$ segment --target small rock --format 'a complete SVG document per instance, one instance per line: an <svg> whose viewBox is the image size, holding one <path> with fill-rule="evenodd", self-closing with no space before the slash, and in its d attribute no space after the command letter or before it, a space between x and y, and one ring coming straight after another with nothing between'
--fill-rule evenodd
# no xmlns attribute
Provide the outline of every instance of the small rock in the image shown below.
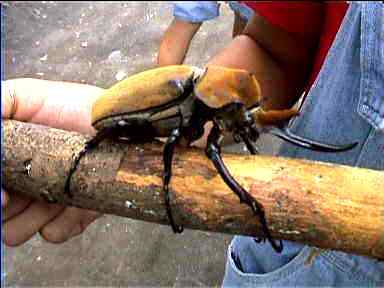
<svg viewBox="0 0 384 288"><path fill-rule="evenodd" d="M35 8L34 10L33 8L33 12L36 16L40 16L41 13L40 10L39 10Z"/></svg>
<svg viewBox="0 0 384 288"><path fill-rule="evenodd" d="M120 62L122 59L122 54L120 50L116 50L112 52L111 52L109 56L108 55L108 60L112 62Z"/></svg>
<svg viewBox="0 0 384 288"><path fill-rule="evenodd" d="M116 80L120 81L126 77L127 75L128 74L124 71L119 71L115 76Z"/></svg>
<svg viewBox="0 0 384 288"><path fill-rule="evenodd" d="M130 208L128 209L133 208L135 207L134 203L130 202L132 201L127 200L126 202L125 200L125 207Z"/></svg>
<svg viewBox="0 0 384 288"><path fill-rule="evenodd" d="M48 56L46 53L45 55L40 58L40 61L46 61Z"/></svg>

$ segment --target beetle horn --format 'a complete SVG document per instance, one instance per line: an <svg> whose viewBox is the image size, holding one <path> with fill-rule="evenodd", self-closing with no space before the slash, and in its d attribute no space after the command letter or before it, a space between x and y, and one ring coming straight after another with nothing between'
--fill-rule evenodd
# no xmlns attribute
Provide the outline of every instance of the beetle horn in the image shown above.
<svg viewBox="0 0 384 288"><path fill-rule="evenodd" d="M297 116L299 113L297 109L293 108L289 109L277 110L269 110L267 111L263 110L261 106L256 106L253 108L249 108L250 112L255 120L257 124L263 127L268 126L278 126L285 122L289 120L294 116Z"/></svg>
<svg viewBox="0 0 384 288"><path fill-rule="evenodd" d="M335 145L323 143L308 139L295 135L290 132L288 128L283 128L271 127L267 132L295 145L312 150L315 150L323 152L341 152L349 150L355 147L359 143L357 142L351 144L341 145Z"/></svg>

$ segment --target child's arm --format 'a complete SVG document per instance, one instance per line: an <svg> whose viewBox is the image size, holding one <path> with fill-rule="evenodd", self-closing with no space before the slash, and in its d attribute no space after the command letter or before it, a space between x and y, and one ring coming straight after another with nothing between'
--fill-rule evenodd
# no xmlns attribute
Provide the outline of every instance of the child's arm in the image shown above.
<svg viewBox="0 0 384 288"><path fill-rule="evenodd" d="M191 42L195 34L199 29L202 23L195 23L179 20L175 18L167 29L162 39L159 50L157 61L159 66L173 65L183 63Z"/></svg>
<svg viewBox="0 0 384 288"><path fill-rule="evenodd" d="M157 60L157 64L161 66L182 64L183 63L189 48L191 42L194 36L201 26L203 22L216 18L219 14L219 5L217 1L173 1L173 14L174 18L170 25L165 32L161 41Z"/></svg>

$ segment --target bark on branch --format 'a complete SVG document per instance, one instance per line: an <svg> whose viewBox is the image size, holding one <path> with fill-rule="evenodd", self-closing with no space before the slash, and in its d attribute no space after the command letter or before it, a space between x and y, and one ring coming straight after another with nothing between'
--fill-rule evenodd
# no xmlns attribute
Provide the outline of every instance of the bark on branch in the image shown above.
<svg viewBox="0 0 384 288"><path fill-rule="evenodd" d="M277 157L224 154L223 159L234 177L264 206L268 223L274 237L308 244L322 248L327 248L384 259L384 172L352 167ZM163 203L162 184L162 144L158 142L138 145L105 141L95 150L83 158L71 182L71 189L76 198L70 199L64 195L64 186L69 168L74 156L81 149L88 138L80 134L6 119L2 124L4 139L2 163L3 187L10 192L20 192L35 198L99 211L111 214L168 225L168 221ZM260 224L248 206L239 203L237 196L227 187L205 155L202 150L178 148L174 157L173 176L171 181L172 205L176 221L186 228L245 235L261 236Z"/></svg>

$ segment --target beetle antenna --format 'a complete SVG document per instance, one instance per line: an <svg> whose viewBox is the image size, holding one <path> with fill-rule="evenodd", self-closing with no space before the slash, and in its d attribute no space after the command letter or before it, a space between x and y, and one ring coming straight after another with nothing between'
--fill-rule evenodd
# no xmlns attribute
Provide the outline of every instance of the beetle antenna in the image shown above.
<svg viewBox="0 0 384 288"><path fill-rule="evenodd" d="M252 111L254 109L259 109L268 99L268 97L264 97L260 99L254 103L249 107L248 106L247 110Z"/></svg>

